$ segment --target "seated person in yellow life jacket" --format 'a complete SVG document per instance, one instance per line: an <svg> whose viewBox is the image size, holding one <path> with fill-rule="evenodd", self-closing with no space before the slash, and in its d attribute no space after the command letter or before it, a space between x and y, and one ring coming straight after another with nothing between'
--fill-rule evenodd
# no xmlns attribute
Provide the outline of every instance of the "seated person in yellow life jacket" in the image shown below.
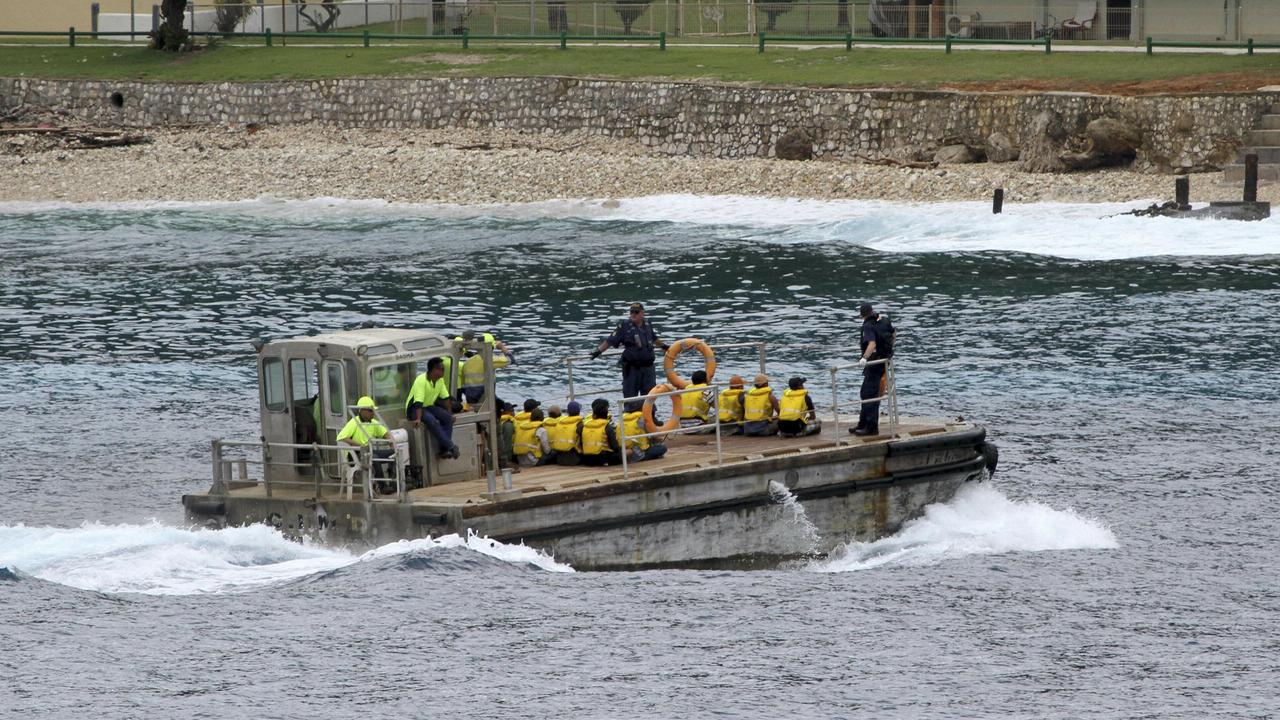
<svg viewBox="0 0 1280 720"><path fill-rule="evenodd" d="M707 376L705 370L698 370L692 374L691 383L685 387L686 392L681 394L682 408L680 421L681 427L686 428L707 425L710 419L714 390L707 388Z"/></svg>
<svg viewBox="0 0 1280 720"><path fill-rule="evenodd" d="M754 386L751 390L747 391L743 402L744 416L743 433L748 436L768 436L777 433L776 417L778 412L779 404L777 399L769 385L768 377L763 374L757 374L754 379Z"/></svg>
<svg viewBox="0 0 1280 720"><path fill-rule="evenodd" d="M731 435L742 434L743 406L745 394L743 377L734 374L730 379L728 388L720 392L718 403L718 415L720 423L724 426L721 431Z"/></svg>
<svg viewBox="0 0 1280 720"><path fill-rule="evenodd" d="M529 467L547 464L554 461L554 456L546 430L543 426L544 422L544 415L541 409L533 409L528 420L520 421L516 423L513 441L513 452L519 465Z"/></svg>
<svg viewBox="0 0 1280 720"><path fill-rule="evenodd" d="M807 378L793 377L788 380L788 388L779 402L778 431L782 437L795 437L813 435L821 432L821 421L817 418L814 403L804 387Z"/></svg>
<svg viewBox="0 0 1280 720"><path fill-rule="evenodd" d="M389 430L375 418L375 403L370 396L362 396L357 403L357 416L350 419L339 432L336 438L338 442L356 447L366 447L370 440L376 438L387 438ZM395 472L390 470L387 460L394 457L394 449L389 447L373 449L373 475L378 478L394 476ZM354 464L354 456L349 454L348 461Z"/></svg>
<svg viewBox="0 0 1280 720"><path fill-rule="evenodd" d="M444 375L444 363L442 358L436 356L428 361L427 372L420 374L415 380L406 402L406 416L415 429L423 424L436 440L438 447L438 453L441 458L457 458L461 454L451 437L454 419L452 410L454 402L449 392Z"/></svg>
<svg viewBox="0 0 1280 720"><path fill-rule="evenodd" d="M649 429L642 410L638 410L630 412L625 412L623 417L625 441L629 462L637 462L659 458L665 455L668 448L664 443L658 441L658 437L638 437L654 431Z"/></svg>
<svg viewBox="0 0 1280 720"><path fill-rule="evenodd" d="M505 468L513 467L517 473L519 469L516 463L513 451L515 428L515 416L514 405L506 402L499 402L498 408L499 412L499 455L498 468Z"/></svg>
<svg viewBox="0 0 1280 720"><path fill-rule="evenodd" d="M591 403L592 417L583 422L580 438L581 464L589 466L611 465L621 463L621 449L618 441L617 430L610 418L608 401L602 398L597 398Z"/></svg>
<svg viewBox="0 0 1280 720"><path fill-rule="evenodd" d="M548 429L548 433L553 449L556 453L556 461L558 465L572 466L580 464L581 435L584 419L581 414L581 405L576 401L570 401L566 407L566 414L557 416L559 408L554 405L548 412L554 416L543 425Z"/></svg>
<svg viewBox="0 0 1280 720"><path fill-rule="evenodd" d="M484 396L485 377L483 355L470 350L468 356L462 363L459 380L460 390L467 403L474 405L480 403ZM506 345L489 333L483 333L483 340L494 350L492 360L494 369L505 367L513 361L513 357ZM472 340L476 336L473 331L468 330L454 340Z"/></svg>
<svg viewBox="0 0 1280 720"><path fill-rule="evenodd" d="M532 411L540 407L541 403L535 399L529 398L524 401L523 406L523 411L515 414L515 419L517 423L528 420Z"/></svg>

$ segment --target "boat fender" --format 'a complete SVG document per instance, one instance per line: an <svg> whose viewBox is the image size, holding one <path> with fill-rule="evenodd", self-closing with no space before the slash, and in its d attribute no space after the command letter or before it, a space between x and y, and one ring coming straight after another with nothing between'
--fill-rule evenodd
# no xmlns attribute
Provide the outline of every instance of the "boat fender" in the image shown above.
<svg viewBox="0 0 1280 720"><path fill-rule="evenodd" d="M643 404L643 415L650 432L670 432L680 428L680 418L683 408L682 396L678 394L670 396L672 403L672 416L662 425L657 424L654 417L654 395L673 391L677 389L667 384L659 384L650 390Z"/></svg>
<svg viewBox="0 0 1280 720"><path fill-rule="evenodd" d="M186 505L188 510L194 514L205 516L225 514L225 502L214 499L200 499L192 498L187 500Z"/></svg>
<svg viewBox="0 0 1280 720"><path fill-rule="evenodd" d="M717 366L714 353L708 344L698 338L685 338L669 346L664 356L663 365L667 381L676 389L683 389L690 383L675 372L675 359L683 351L689 349L697 350L704 357L704 368L707 375L707 383L711 381Z"/></svg>
<svg viewBox="0 0 1280 720"><path fill-rule="evenodd" d="M989 477L994 476L998 462L998 448L991 442L984 441L981 447L981 451Z"/></svg>

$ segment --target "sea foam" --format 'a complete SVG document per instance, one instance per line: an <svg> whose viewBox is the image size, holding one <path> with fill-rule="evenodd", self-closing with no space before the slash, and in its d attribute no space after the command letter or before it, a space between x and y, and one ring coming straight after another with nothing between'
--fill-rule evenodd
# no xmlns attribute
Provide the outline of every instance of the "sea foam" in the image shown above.
<svg viewBox="0 0 1280 720"><path fill-rule="evenodd" d="M774 243L836 242L888 253L1016 252L1087 261L1104 261L1146 257L1199 257L1276 255L1275 237L1280 228L1280 216L1259 222L1141 218L1121 214L1148 204L1149 200L1120 203L1010 203L1001 215L993 215L987 202L912 203L857 200L823 200L674 194L609 200L561 200L507 204L413 204L321 197L304 201L266 197L234 202L0 203L0 215L69 212L148 212L248 215L321 227L354 219L421 221L444 219L492 218L514 221L562 220L584 222L669 223L715 227L717 238L739 237Z"/></svg>
<svg viewBox="0 0 1280 720"><path fill-rule="evenodd" d="M179 528L153 523L138 525L106 525L93 523L74 528L0 526L0 565L36 578L97 592L179 595L244 591L294 580L400 554L461 548L515 564L524 564L555 572L573 572L571 568L529 547L509 545L473 535L394 542L361 554L290 541L271 527L260 525L216 530Z"/></svg>
<svg viewBox="0 0 1280 720"><path fill-rule="evenodd" d="M967 556L1055 550L1112 549L1119 547L1116 537L1103 523L1070 510L1058 510L1038 502L1012 500L988 483L965 486L949 503L928 505L923 516L906 524L897 534L868 543L855 542L838 548L827 559L810 564L809 570L824 572L842 572L866 570L886 566L932 565Z"/></svg>

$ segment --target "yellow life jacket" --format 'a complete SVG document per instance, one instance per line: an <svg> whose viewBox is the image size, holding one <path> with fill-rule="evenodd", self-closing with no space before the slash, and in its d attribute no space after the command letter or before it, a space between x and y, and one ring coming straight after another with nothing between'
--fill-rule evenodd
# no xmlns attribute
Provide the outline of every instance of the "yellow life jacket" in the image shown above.
<svg viewBox="0 0 1280 720"><path fill-rule="evenodd" d="M719 418L722 423L737 422L741 420L741 397L744 392L742 388L728 388L721 392L719 398Z"/></svg>
<svg viewBox="0 0 1280 720"><path fill-rule="evenodd" d="M808 413L808 407L806 401L807 393L806 389L793 390L789 389L784 392L780 401L779 420L805 420Z"/></svg>
<svg viewBox="0 0 1280 720"><path fill-rule="evenodd" d="M530 421L531 411L523 411L515 414L514 419L517 423Z"/></svg>
<svg viewBox="0 0 1280 720"><path fill-rule="evenodd" d="M553 449L559 452L566 452L578 449L578 429L583 420L581 416L561 416L553 425L550 419L543 424L548 430L549 439Z"/></svg>
<svg viewBox="0 0 1280 720"><path fill-rule="evenodd" d="M681 419L698 419L705 422L709 415L710 407L704 396L703 388L707 387L706 383L688 384L687 391L681 395L682 401L682 408Z"/></svg>
<svg viewBox="0 0 1280 720"><path fill-rule="evenodd" d="M609 445L607 429L610 423L608 418L592 418L583 423L581 451L583 455L596 455L609 452L611 449Z"/></svg>
<svg viewBox="0 0 1280 720"><path fill-rule="evenodd" d="M480 386L485 384L484 364L482 355L476 354L465 360L462 364L460 383L462 387ZM493 365L495 369L508 366L509 362L505 355L495 352L493 356Z"/></svg>
<svg viewBox="0 0 1280 720"><path fill-rule="evenodd" d="M770 399L773 391L767 386L762 388L753 388L747 392L744 405L746 421L759 421L771 419L772 407Z"/></svg>
<svg viewBox="0 0 1280 720"><path fill-rule="evenodd" d="M542 446L535 432L544 425L543 421L535 421L525 420L517 422L513 440L513 453L518 456L532 453L537 459L542 457Z"/></svg>
<svg viewBox="0 0 1280 720"><path fill-rule="evenodd" d="M623 417L624 425L624 429L626 436L626 448L630 449L634 447L642 451L647 450L650 445L650 438L646 437L635 437L645 434L646 430L642 427L641 423L643 419L643 412L639 411L625 413Z"/></svg>

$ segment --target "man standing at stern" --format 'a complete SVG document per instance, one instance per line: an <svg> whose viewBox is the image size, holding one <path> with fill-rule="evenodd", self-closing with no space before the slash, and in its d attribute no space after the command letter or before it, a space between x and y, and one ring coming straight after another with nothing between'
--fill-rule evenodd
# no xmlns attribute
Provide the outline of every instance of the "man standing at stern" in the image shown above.
<svg viewBox="0 0 1280 720"><path fill-rule="evenodd" d="M665 351L669 345L659 340L652 325L646 322L644 306L637 302L630 305L628 319L621 322L610 336L603 340L591 355L592 359L598 358L609 347L624 347L620 363L622 369L624 397L636 397L647 394L656 384L654 367L655 357L655 348ZM626 410L632 412L638 410L642 404L639 400L625 404Z"/></svg>
<svg viewBox="0 0 1280 720"><path fill-rule="evenodd" d="M896 331L885 313L876 313L870 303L862 302L859 309L862 322L860 345L861 353L859 364L863 369L864 378L860 391L862 403L858 425L849 431L858 436L878 436L879 409L880 401L865 402L870 399L882 397L885 391L886 363L867 364L874 361L891 359L893 355L893 348Z"/></svg>

